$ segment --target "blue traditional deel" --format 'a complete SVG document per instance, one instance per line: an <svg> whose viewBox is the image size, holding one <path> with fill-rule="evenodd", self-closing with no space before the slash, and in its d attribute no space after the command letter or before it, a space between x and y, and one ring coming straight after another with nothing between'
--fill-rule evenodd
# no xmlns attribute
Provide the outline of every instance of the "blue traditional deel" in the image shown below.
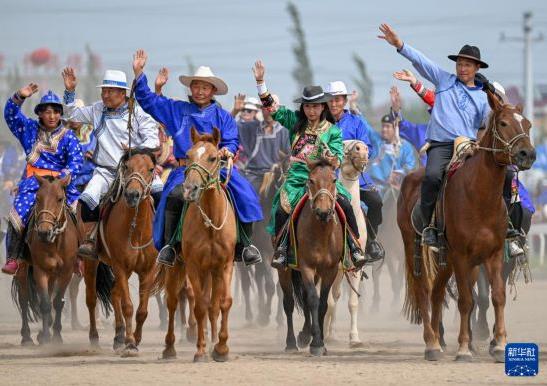
<svg viewBox="0 0 547 386"><path fill-rule="evenodd" d="M63 113L63 105L60 98L54 93L50 90L46 93L46 94L42 96L39 103L35 106L34 111L37 115L41 106L46 105L52 105L50 104L58 105L61 109L61 116Z"/></svg>

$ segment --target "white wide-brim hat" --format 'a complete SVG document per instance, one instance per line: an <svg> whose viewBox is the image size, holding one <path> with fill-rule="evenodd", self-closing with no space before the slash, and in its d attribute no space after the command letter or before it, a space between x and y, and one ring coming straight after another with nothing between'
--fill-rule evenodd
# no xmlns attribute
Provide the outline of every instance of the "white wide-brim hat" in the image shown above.
<svg viewBox="0 0 547 386"><path fill-rule="evenodd" d="M344 82L340 81L333 81L335 82L330 82L327 86L325 90L325 92L335 96L342 95L342 96L346 96L350 94L347 90L347 88Z"/></svg>
<svg viewBox="0 0 547 386"><path fill-rule="evenodd" d="M228 91L228 87L226 83L220 78L214 75L210 67L206 66L200 66L197 70L193 76L183 76L185 75L179 77L180 82L187 87L190 87L191 83L195 80L199 80L204 81L213 85L216 89L216 95L225 95Z"/></svg>
<svg viewBox="0 0 547 386"><path fill-rule="evenodd" d="M116 88L120 88L130 90L128 86L126 74L122 71L116 70L106 70L101 84L97 85L97 88L109 87Z"/></svg>

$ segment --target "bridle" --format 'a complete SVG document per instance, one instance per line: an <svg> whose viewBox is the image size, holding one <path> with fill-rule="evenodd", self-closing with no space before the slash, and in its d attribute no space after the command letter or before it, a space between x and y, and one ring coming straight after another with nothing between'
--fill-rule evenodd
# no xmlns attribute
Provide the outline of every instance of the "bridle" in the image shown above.
<svg viewBox="0 0 547 386"><path fill-rule="evenodd" d="M35 220L34 225L35 231L37 232L40 225L45 223L52 225L51 236L49 237L52 244L55 241L56 237L64 232L67 226L68 220L66 214L64 217L64 221L62 221L63 214L65 214L66 206L66 197L64 197L62 202L58 213L56 214L49 210L43 209L38 212L35 205L34 210L34 216ZM41 218L44 213L52 218Z"/></svg>

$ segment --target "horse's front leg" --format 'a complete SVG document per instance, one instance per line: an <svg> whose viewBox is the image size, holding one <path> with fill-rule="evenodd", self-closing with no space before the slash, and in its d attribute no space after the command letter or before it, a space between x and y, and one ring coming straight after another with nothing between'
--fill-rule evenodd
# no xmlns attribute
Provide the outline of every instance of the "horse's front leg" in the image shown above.
<svg viewBox="0 0 547 386"><path fill-rule="evenodd" d="M279 278L279 284L282 291L282 302L285 315L286 315L287 327L286 345L285 352L293 352L298 351L296 340L294 332L293 320L292 316L294 311L294 303L293 288L291 282L291 270L287 269L288 270L278 270Z"/></svg>
<svg viewBox="0 0 547 386"><path fill-rule="evenodd" d="M184 278L184 271L182 265L177 262L173 268L162 268L166 269L166 273L164 289L165 289L165 302L168 312L168 329L165 338L165 348L162 354L162 359L170 359L176 357L176 351L174 346L175 342L175 335L174 331L175 327L175 322L176 310L179 303L179 294L181 293L182 281L181 279Z"/></svg>
<svg viewBox="0 0 547 386"><path fill-rule="evenodd" d="M448 267L444 268L441 268L434 282L433 288L431 292L431 324L434 334L435 339L432 347L429 353L430 359L440 359L442 355L441 336L440 328L442 323L442 309L445 297L446 285L452 274L452 269Z"/></svg>
<svg viewBox="0 0 547 386"><path fill-rule="evenodd" d="M29 280L33 279L28 277L28 263L21 263L17 272L13 279L14 283L17 287L18 302L20 307L22 320L21 334L22 338L21 343L22 346L33 346L34 343L31 337L29 325Z"/></svg>
<svg viewBox="0 0 547 386"><path fill-rule="evenodd" d="M123 288L122 287L123 276L114 269L115 282L111 292L111 296L115 319L115 336L113 342L113 347L114 351L118 352L124 347L125 325L123 316L122 305Z"/></svg>
<svg viewBox="0 0 547 386"><path fill-rule="evenodd" d="M253 315L251 303L251 290L252 282L251 277L252 267L247 267L243 264L238 264L238 269L240 272L241 283L241 287L243 294L245 305L245 319L248 324L252 324L253 320Z"/></svg>
<svg viewBox="0 0 547 386"><path fill-rule="evenodd" d="M209 322L210 322L211 330L210 339L213 344L218 342L219 338L218 333L218 320L220 313L220 309L221 299L223 295L224 291L223 278L223 272L219 269L211 273L212 277L212 284L211 299L208 310Z"/></svg>
<svg viewBox="0 0 547 386"><path fill-rule="evenodd" d="M42 320L42 329L38 335L38 340L41 345L50 343L51 337L50 331L51 319L51 311L52 307L49 292L48 274L38 267L35 264L33 274L39 301L39 307Z"/></svg>
<svg viewBox="0 0 547 386"><path fill-rule="evenodd" d="M326 354L326 349L324 346L324 326L325 316L327 312L328 306L328 298L332 288L332 285L336 278L339 271L338 267L336 266L329 272L323 272L321 280L321 285L319 301L318 308L318 322L320 329L321 335L320 333L321 340L322 354L320 349L314 354L312 350L316 347L312 344L310 347L310 351L315 355L320 355Z"/></svg>
<svg viewBox="0 0 547 386"><path fill-rule="evenodd" d="M86 289L86 305L88 309L89 319L90 324L89 329L89 339L92 346L99 346L99 337L96 325L96 311L97 296L96 287L97 269L99 262L94 260L86 259L84 261L84 281Z"/></svg>
<svg viewBox="0 0 547 386"><path fill-rule="evenodd" d="M150 295L151 288L154 280L154 276L155 270L153 265L147 272L141 273L139 275L139 303L136 314L136 325L134 335L135 342L138 347L142 339L142 333L143 325L148 315L148 306Z"/></svg>
<svg viewBox="0 0 547 386"><path fill-rule="evenodd" d="M198 331L197 343L196 344L197 350L194 356L194 362L202 362L207 361L205 329L206 325L206 320L209 302L209 294L206 293L207 281L208 280L205 273L200 272L198 268L193 264L188 264L187 268L189 277L195 296L195 313L197 321Z"/></svg>
<svg viewBox="0 0 547 386"><path fill-rule="evenodd" d="M341 295L341 284L344 277L343 270L338 270L337 275L331 287L327 302L328 305L323 325L324 333L324 340L329 341L336 341L335 330L336 306L338 301Z"/></svg>
<svg viewBox="0 0 547 386"><path fill-rule="evenodd" d="M504 315L504 309L506 301L506 289L504 279L502 275L503 265L502 251L499 251L484 262L490 283L492 294L492 302L494 307L495 319L493 334L493 340L491 341L489 351L491 356L498 362L505 362L505 347L507 343L507 336Z"/></svg>
<svg viewBox="0 0 547 386"><path fill-rule="evenodd" d="M72 330L82 330L85 328L81 324L78 317L77 296L78 298L79 286L82 278L74 274L71 278L69 285L70 308L71 318L71 326Z"/></svg>
<svg viewBox="0 0 547 386"><path fill-rule="evenodd" d="M472 294L473 281L470 274L473 269L466 263L468 260L466 256L457 256L453 259L455 265L454 268L456 279L458 286L458 305L460 316L460 328L458 340L459 346L455 361L472 361L472 351L469 349L471 340L470 330L470 317L474 302ZM461 258L458 262L458 257Z"/></svg>
<svg viewBox="0 0 547 386"><path fill-rule="evenodd" d="M130 274L126 273L123 269L119 269L116 275L116 282L120 282L123 319L125 323L125 346L121 353L122 357L131 357L139 355L133 331L133 313L134 311L129 289L129 284L128 282Z"/></svg>
<svg viewBox="0 0 547 386"><path fill-rule="evenodd" d="M350 314L351 321L350 326L349 343L351 348L356 348L364 346L363 345L359 337L358 324L359 295L352 289L350 287L348 303L348 307ZM348 277L352 287L359 291L360 280L359 273L353 274L349 273Z"/></svg>
<svg viewBox="0 0 547 386"><path fill-rule="evenodd" d="M53 341L58 344L63 343L61 334L62 326L62 312L64 305L64 296L73 274L72 264L67 271L63 273L63 275L57 279L53 291L52 296L53 302L53 306L55 310L55 319L52 327L53 331Z"/></svg>
<svg viewBox="0 0 547 386"><path fill-rule="evenodd" d="M473 332L476 337L481 340L486 339L490 336L487 318L487 311L489 307L490 301L490 294L489 281L484 263L480 268L479 278L477 282L477 288L478 292L477 301L477 318L474 331Z"/></svg>
<svg viewBox="0 0 547 386"><path fill-rule="evenodd" d="M220 297L220 307L222 314L221 324L218 343L214 346L213 355L213 360L223 362L228 359L229 348L227 344L227 341L229 337L228 326L228 319L229 313L233 300L231 294L231 286L233 270L233 260L230 255L220 278L221 282L219 293Z"/></svg>
<svg viewBox="0 0 547 386"><path fill-rule="evenodd" d="M312 340L310 344L310 353L315 356L319 356L323 355L325 351L322 336L322 326L320 326L319 313L319 299L314 280L315 275L312 269L302 267L301 270L303 290L304 290L304 297L306 300L306 304L309 311L308 312L311 316L311 332ZM328 285L329 289L334 279L334 275L332 279ZM326 312L326 296L325 299L325 310ZM328 295L327 291L326 295Z"/></svg>

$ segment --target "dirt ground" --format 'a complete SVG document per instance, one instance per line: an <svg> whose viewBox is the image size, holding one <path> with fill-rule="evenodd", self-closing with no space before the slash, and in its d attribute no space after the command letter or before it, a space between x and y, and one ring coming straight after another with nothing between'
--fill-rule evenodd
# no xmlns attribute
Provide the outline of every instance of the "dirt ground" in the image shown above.
<svg viewBox="0 0 547 386"><path fill-rule="evenodd" d="M213 362L194 364L192 360L195 346L180 336L178 328L177 359L168 361L159 359L163 348L164 333L159 329L158 311L155 300L151 300L150 311L138 358L122 358L114 354L111 348L113 333L111 321L104 321L101 331L101 350L92 350L88 344L86 331L71 331L69 319L64 321L64 345L55 347L20 347L19 318L9 296L9 278L4 275L0 278L0 291L5 295L0 298L0 385L63 385L67 384L90 385L188 384L193 385L223 384L227 385L312 384L316 385L353 384L392 385L488 385L511 384L546 384L547 310L546 303L547 281L543 272L534 272L536 278L532 284L519 283L518 300L513 302L508 295L507 322L510 342L536 342L543 350L540 355L540 374L532 378L512 378L505 376L503 364L494 364L487 352L487 341L478 342L479 354L472 363L454 363L458 322L455 316L455 303L450 304L451 309L445 315L448 349L443 360L433 363L423 361L423 346L421 326L410 325L400 316L400 306L390 308L391 292L388 278L383 274L382 292L386 296L379 313L373 315L369 313L372 283L365 281L359 320L360 334L364 344L362 348L350 349L347 340L349 326L345 295L338 307L337 341L327 343L328 355L320 358L311 357L306 349L294 354L284 354L285 327L277 328L274 315L268 327L249 326L245 321L241 300L236 298L232 313L229 344L231 349L230 361L225 363ZM80 320L87 325L87 315L81 292L79 299ZM35 324L31 327L34 340L40 326ZM296 326L301 327L301 318L297 314Z"/></svg>

